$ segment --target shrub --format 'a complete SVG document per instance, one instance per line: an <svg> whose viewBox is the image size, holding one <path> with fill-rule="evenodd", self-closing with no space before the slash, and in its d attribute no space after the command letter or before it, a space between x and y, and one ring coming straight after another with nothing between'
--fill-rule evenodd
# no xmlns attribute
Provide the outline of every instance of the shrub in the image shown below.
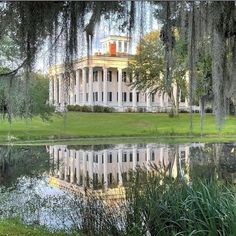
<svg viewBox="0 0 236 236"><path fill-rule="evenodd" d="M212 108L209 107L205 109L205 113L212 113L212 111L213 113Z"/></svg>
<svg viewBox="0 0 236 236"><path fill-rule="evenodd" d="M81 107L81 111L84 112L92 112L93 111L91 106L90 106L85 105Z"/></svg>
<svg viewBox="0 0 236 236"><path fill-rule="evenodd" d="M68 111L79 112L102 112L107 113L114 112L115 110L115 109L111 107L107 107L98 105L92 106L82 105L84 106L76 105L68 105L67 108Z"/></svg>
<svg viewBox="0 0 236 236"><path fill-rule="evenodd" d="M94 105L93 108L93 112L104 112L104 109L105 107L98 105Z"/></svg>

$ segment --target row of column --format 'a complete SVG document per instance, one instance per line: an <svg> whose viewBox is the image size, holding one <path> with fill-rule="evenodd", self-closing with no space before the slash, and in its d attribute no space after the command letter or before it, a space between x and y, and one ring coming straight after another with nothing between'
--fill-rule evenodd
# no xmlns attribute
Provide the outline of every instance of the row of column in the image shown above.
<svg viewBox="0 0 236 236"><path fill-rule="evenodd" d="M94 167L94 151L90 151L88 152L84 151L82 152L74 150L67 150L64 146L60 148L55 146L50 146L50 150L49 150L52 162L52 166L54 169L50 172L56 175L62 180L72 183L76 183L81 185L80 180L80 176L82 176L82 182L84 186L86 183L87 174L88 174L89 180L93 181ZM107 150L103 150L102 152L97 153L99 162L98 165L103 160L102 164L99 169L97 165L96 172L100 177L103 173L104 179L103 181L105 189L108 185L108 155L111 153ZM113 176L118 176L117 183L118 185L122 185L123 183L122 173L124 173L124 168L128 173L129 169L125 168L123 160L123 149L119 148L116 152L113 152L113 161L115 157L115 163L117 168ZM138 149L136 145L134 145L131 152L132 154L132 166L128 166L134 170L135 170L138 164L143 167L144 162L140 162L140 159L145 160L143 156L139 156L139 161L137 158ZM146 160L146 165L149 169L149 164L152 160L151 159L151 154L152 148L148 144L145 150ZM163 147L160 153L161 156L159 161L162 161L164 158ZM127 156L127 162L128 164L128 154ZM143 152L139 152L140 155Z"/></svg>
<svg viewBox="0 0 236 236"><path fill-rule="evenodd" d="M82 70L77 70L75 73L75 81L72 79L70 79L70 86L67 93L66 89L64 77L62 73L51 77L49 87L49 100L50 104L57 106L62 106L66 105L70 103L72 105L76 104L81 105L94 105L93 96L94 89L93 88L93 68L89 66L88 71L88 86L86 82L87 74L87 68L83 68ZM102 80L102 71L98 69L98 100L96 103L104 106L108 106L108 96L107 98L108 90L108 82L107 80L108 68L103 68L103 83ZM122 79L122 69L118 67L118 100L117 105L118 109L122 110L123 105L122 96L123 88ZM132 107L135 111L137 108L137 91L134 87L132 90ZM148 111L151 110L151 95L148 89L146 96L147 96L146 103L146 107ZM71 99L69 102L69 93L70 95ZM161 101L161 106L165 105ZM88 93L88 98L86 97L86 93ZM80 95L82 90L82 98ZM103 100L102 97L102 91L103 93ZM73 78L73 76L70 77Z"/></svg>

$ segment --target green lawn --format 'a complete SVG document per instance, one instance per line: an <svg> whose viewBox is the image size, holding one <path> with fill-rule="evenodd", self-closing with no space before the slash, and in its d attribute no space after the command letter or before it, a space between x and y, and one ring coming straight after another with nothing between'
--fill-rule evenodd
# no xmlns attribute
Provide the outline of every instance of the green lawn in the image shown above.
<svg viewBox="0 0 236 236"><path fill-rule="evenodd" d="M50 232L45 229L37 227L28 226L21 224L18 222L14 220L2 220L4 221L0 221L0 236L27 236L25 235L32 236L65 236L70 235L72 236L72 234L68 234L61 232L53 232L55 233Z"/></svg>
<svg viewBox="0 0 236 236"><path fill-rule="evenodd" d="M88 137L92 138L107 137L128 137L132 136L145 137L153 137L186 136L190 135L189 128L189 114L180 114L179 117L171 118L165 113L156 114L146 113L82 113L70 112L67 114L66 125L64 125L64 120L62 116L54 115L51 122L43 122L39 117L27 122L19 119L13 120L12 125L11 125L6 121L1 120L0 127L0 141L5 141L10 138L22 140L59 139L68 138L83 138ZM236 121L235 117L231 116L226 118L225 123L220 134L221 137L236 135ZM216 126L214 116L210 114L205 115L204 133L209 136L219 135L219 132ZM193 135L197 137L200 135L200 121L199 114L193 114Z"/></svg>

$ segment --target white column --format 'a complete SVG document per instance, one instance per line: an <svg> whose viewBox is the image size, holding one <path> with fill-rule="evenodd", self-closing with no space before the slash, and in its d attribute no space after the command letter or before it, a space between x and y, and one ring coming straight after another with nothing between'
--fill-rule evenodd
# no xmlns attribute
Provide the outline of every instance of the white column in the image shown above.
<svg viewBox="0 0 236 236"><path fill-rule="evenodd" d="M73 71L71 74L70 72L69 83L70 87L69 85L69 90L68 97L69 95L68 101L69 105L74 105L74 95L75 81L74 81L75 79Z"/></svg>
<svg viewBox="0 0 236 236"><path fill-rule="evenodd" d="M123 149L119 148L118 153L118 185L122 185L123 184L122 175L122 150Z"/></svg>
<svg viewBox="0 0 236 236"><path fill-rule="evenodd" d="M137 147L135 144L133 147L133 171L137 170L136 169L137 163Z"/></svg>
<svg viewBox="0 0 236 236"><path fill-rule="evenodd" d="M160 107L163 108L164 107L164 103L163 98L164 100L164 94L162 93L160 93Z"/></svg>
<svg viewBox="0 0 236 236"><path fill-rule="evenodd" d="M120 41L123 43L121 43L122 47L121 48L122 52L124 52L124 41Z"/></svg>
<svg viewBox="0 0 236 236"><path fill-rule="evenodd" d="M89 164L88 162L89 168L88 166L89 172L89 183L92 184L93 182L93 151L89 151Z"/></svg>
<svg viewBox="0 0 236 236"><path fill-rule="evenodd" d="M118 68L118 105L120 111L122 108L122 69Z"/></svg>
<svg viewBox="0 0 236 236"><path fill-rule="evenodd" d="M56 74L53 79L54 83L54 105L58 105L58 80Z"/></svg>
<svg viewBox="0 0 236 236"><path fill-rule="evenodd" d="M53 77L49 77L49 104L52 105L53 104L54 96L54 92L53 85L54 85L53 82L54 84Z"/></svg>
<svg viewBox="0 0 236 236"><path fill-rule="evenodd" d="M79 90L80 86L80 83L79 85L80 79L80 70L76 70L76 84L75 89L76 99L75 104L77 104L78 105L80 101L80 88Z"/></svg>
<svg viewBox="0 0 236 236"><path fill-rule="evenodd" d="M102 72L100 69L98 72L98 104L101 105L102 103Z"/></svg>
<svg viewBox="0 0 236 236"><path fill-rule="evenodd" d="M55 173L53 174L57 175L55 176L59 178L60 176L60 162L58 148L57 146L53 146L54 156Z"/></svg>
<svg viewBox="0 0 236 236"><path fill-rule="evenodd" d="M107 68L103 68L103 105L106 106L107 104Z"/></svg>
<svg viewBox="0 0 236 236"><path fill-rule="evenodd" d="M62 154L62 149L60 149L59 152L59 177L62 181L63 177L64 168L63 170L64 161L64 157L63 159L64 156Z"/></svg>
<svg viewBox="0 0 236 236"><path fill-rule="evenodd" d="M64 166L65 180L68 181L70 180L68 174L69 176L69 150L65 148L65 151L63 148L63 154L62 154L64 157Z"/></svg>
<svg viewBox="0 0 236 236"><path fill-rule="evenodd" d="M76 174L76 184L80 185L80 181L79 183L80 179L80 158L79 151L75 151L75 155L76 161L75 159Z"/></svg>
<svg viewBox="0 0 236 236"><path fill-rule="evenodd" d="M147 111L151 111L151 96L149 88L146 93L146 107Z"/></svg>
<svg viewBox="0 0 236 236"><path fill-rule="evenodd" d="M70 183L74 183L75 179L75 150L70 150L70 157L69 155L70 163L71 170L70 175Z"/></svg>
<svg viewBox="0 0 236 236"><path fill-rule="evenodd" d="M98 173L99 177L98 175L99 183L102 183L102 178L103 168L102 170L103 166L102 159L102 154L100 151L98 154L98 163L97 167Z"/></svg>
<svg viewBox="0 0 236 236"><path fill-rule="evenodd" d="M86 104L86 68L83 68L82 71L82 103L85 104Z"/></svg>
<svg viewBox="0 0 236 236"><path fill-rule="evenodd" d="M86 154L85 150L84 152L83 150L83 187L86 187L87 182L86 184L87 170L86 155Z"/></svg>
<svg viewBox="0 0 236 236"><path fill-rule="evenodd" d="M104 150L103 155L103 161L104 159L103 168L104 182L104 188L106 191L108 186L107 171L107 150Z"/></svg>
<svg viewBox="0 0 236 236"><path fill-rule="evenodd" d="M64 107L65 101L64 87L63 74L61 74L63 73L59 74L59 102L61 107Z"/></svg>
<svg viewBox="0 0 236 236"><path fill-rule="evenodd" d="M163 168L164 166L164 149L162 146L160 149L160 159L159 157L160 168Z"/></svg>
<svg viewBox="0 0 236 236"><path fill-rule="evenodd" d="M147 161L146 159L147 166L147 170L150 170L150 166L151 154L151 148L147 143L146 149L146 153Z"/></svg>
<svg viewBox="0 0 236 236"><path fill-rule="evenodd" d="M132 91L133 103L132 101L133 105L132 103L133 107L133 110L136 111L137 109L137 92L135 86Z"/></svg>
<svg viewBox="0 0 236 236"><path fill-rule="evenodd" d="M88 99L89 105L93 105L93 68L91 67L89 67L89 81L88 79L89 87L89 92Z"/></svg>

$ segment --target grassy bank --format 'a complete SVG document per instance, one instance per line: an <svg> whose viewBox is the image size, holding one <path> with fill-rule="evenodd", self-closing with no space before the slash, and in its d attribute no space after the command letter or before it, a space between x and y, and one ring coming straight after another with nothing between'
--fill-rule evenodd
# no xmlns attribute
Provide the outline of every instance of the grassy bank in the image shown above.
<svg viewBox="0 0 236 236"><path fill-rule="evenodd" d="M68 112L66 119L58 115L53 115L51 122L44 122L38 117L28 121L17 119L13 120L11 125L6 121L1 120L0 129L0 141L6 141L7 139L20 140L65 139L74 138L90 138L113 137L166 137L184 137L191 135L195 137L200 137L200 121L199 114L193 114L193 133L190 135L189 126L189 114L180 114L179 117L170 118L168 114L132 113L82 113ZM210 137L224 138L227 136L232 136L236 135L236 122L235 117L231 116L226 118L225 123L220 134L215 123L215 119L213 115L207 114L205 118L204 127L204 135Z"/></svg>
<svg viewBox="0 0 236 236"><path fill-rule="evenodd" d="M4 221L0 221L0 236L24 236L28 235L33 236L63 236L70 235L68 234L61 232L55 232L53 233L46 230L42 228L38 227L27 226L22 224L15 220L2 220ZM71 235L73 236L74 235L70 234Z"/></svg>

